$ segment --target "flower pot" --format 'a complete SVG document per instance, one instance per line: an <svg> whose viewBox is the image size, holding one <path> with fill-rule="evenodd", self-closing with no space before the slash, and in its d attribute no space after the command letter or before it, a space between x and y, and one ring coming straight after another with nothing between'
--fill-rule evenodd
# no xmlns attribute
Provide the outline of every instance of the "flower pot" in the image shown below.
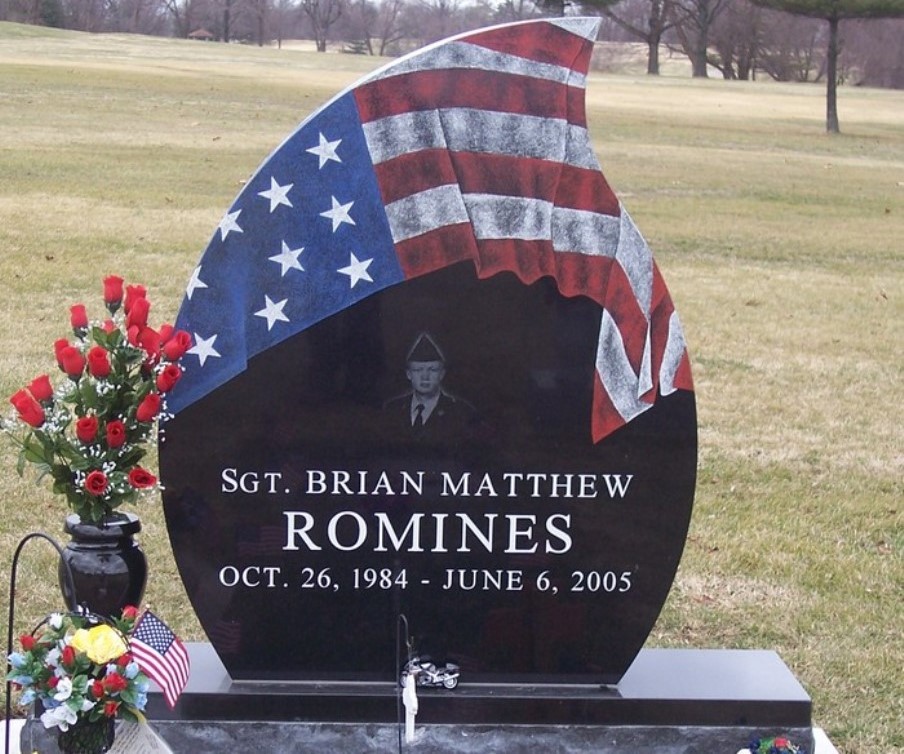
<svg viewBox="0 0 904 754"><path fill-rule="evenodd" d="M115 736L115 719L104 717L96 721L90 721L86 718L80 719L65 731L60 731L58 735L58 744L60 751L66 754L101 754L108 751L112 747Z"/></svg>
<svg viewBox="0 0 904 754"><path fill-rule="evenodd" d="M83 523L77 514L66 517L65 530L72 538L64 549L63 558L72 571L77 605L87 605L92 612L105 616L117 616L126 605L140 605L147 579L147 562L144 554L132 536L142 529L138 517L130 513L114 513L95 524ZM67 606L72 604L63 563L59 563L59 583Z"/></svg>

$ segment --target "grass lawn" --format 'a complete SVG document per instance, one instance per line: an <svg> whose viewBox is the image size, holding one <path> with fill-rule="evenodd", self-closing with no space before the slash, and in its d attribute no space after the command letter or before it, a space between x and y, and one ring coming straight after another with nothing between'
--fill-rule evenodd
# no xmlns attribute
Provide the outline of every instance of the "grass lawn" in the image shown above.
<svg viewBox="0 0 904 754"><path fill-rule="evenodd" d="M904 92L842 87L838 101L843 134L831 138L824 133L824 90L815 86L594 74L588 89L588 118L603 170L654 249L687 331L697 391L700 440L699 485L690 536L674 588L648 645L777 649L814 699L814 718L844 754L904 752L904 639L901 632L904 583L904 411L899 395L904 352ZM378 63L374 58L115 35L93 36L0 23L0 396L7 396L51 365L52 340L66 335L69 304L99 301L101 276L113 272L148 285L158 318L175 316L186 283L213 230L245 180L307 113ZM16 477L12 447L3 443L0 459L0 572L6 577L13 548L24 533L41 528L60 538L64 511L48 490ZM188 639L203 639L173 564L160 505L139 508L151 574L146 600ZM33 544L20 568L19 632L57 605L53 552ZM6 615L6 586L2 587L0 614Z"/></svg>

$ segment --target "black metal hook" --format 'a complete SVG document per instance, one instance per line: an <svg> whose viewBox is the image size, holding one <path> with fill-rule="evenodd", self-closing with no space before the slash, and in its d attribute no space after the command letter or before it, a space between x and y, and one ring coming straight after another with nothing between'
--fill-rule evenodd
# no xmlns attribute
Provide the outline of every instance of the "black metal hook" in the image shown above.
<svg viewBox="0 0 904 754"><path fill-rule="evenodd" d="M78 612L77 600L73 575L69 563L63 558L63 548L50 536L42 532L32 532L24 537L19 543L14 553L11 566L9 595L8 614L7 657L12 653L15 611L15 589L19 557L26 543L34 539L43 539L50 543L56 550L64 567L64 571L71 603L67 608L74 613ZM5 729L5 754L10 754L11 718L12 705L11 700L12 683L7 680L6 685L5 716L6 720Z"/></svg>

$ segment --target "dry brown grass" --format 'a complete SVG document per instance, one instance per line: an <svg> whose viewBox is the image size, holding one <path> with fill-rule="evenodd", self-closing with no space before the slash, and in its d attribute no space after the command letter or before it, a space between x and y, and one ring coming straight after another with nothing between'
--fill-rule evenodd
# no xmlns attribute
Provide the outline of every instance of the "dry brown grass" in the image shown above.
<svg viewBox="0 0 904 754"><path fill-rule="evenodd" d="M662 646L776 648L814 698L816 719L844 754L904 751L904 642L900 631L904 588L904 411L897 397L904 356L904 92L842 88L840 98L842 136L825 136L821 87L594 75L588 93L588 116L603 169L654 248L688 333L697 389L701 446L697 501L688 544L675 587L650 642ZM0 395L7 395L48 367L50 343L64 332L68 304L95 296L101 275L114 271L149 285L156 312L175 314L186 281L222 213L250 173L308 112L376 63L366 58L117 36L89 36L0 24L0 363ZM11 449L3 444L0 457L0 552L9 555L24 532L42 528L59 537L63 511L49 492L15 476ZM146 598L187 638L202 638L172 561L160 506L140 508L152 576ZM55 559L36 545L22 564L19 629L58 604L50 588Z"/></svg>

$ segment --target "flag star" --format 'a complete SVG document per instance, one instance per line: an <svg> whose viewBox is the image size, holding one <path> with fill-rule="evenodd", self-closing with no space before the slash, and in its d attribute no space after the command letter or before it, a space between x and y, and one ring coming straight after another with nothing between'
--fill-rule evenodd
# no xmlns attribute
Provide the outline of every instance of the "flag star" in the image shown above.
<svg viewBox="0 0 904 754"><path fill-rule="evenodd" d="M337 272L349 276L350 288L354 288L357 282L364 280L368 282L374 282L367 270L374 259L358 260L354 253L350 253L350 264L343 268L338 269Z"/></svg>
<svg viewBox="0 0 904 754"><path fill-rule="evenodd" d="M240 233L244 232L237 222L237 219L242 210L236 210L235 212L227 213L221 220L218 227L221 233L221 240L225 240L228 234L233 231Z"/></svg>
<svg viewBox="0 0 904 754"><path fill-rule="evenodd" d="M332 221L332 231L335 233L339 226L343 223L347 223L352 225L356 224L349 214L349 212L354 203L354 201L341 205L333 195L331 201L332 205L331 209L320 213L320 216L328 218Z"/></svg>
<svg viewBox="0 0 904 754"><path fill-rule="evenodd" d="M267 330L271 330L276 321L290 322L289 318L284 314L282 310L288 299L275 303L265 294L265 305L264 309L254 312L255 316L263 317L267 319Z"/></svg>
<svg viewBox="0 0 904 754"><path fill-rule="evenodd" d="M319 134L319 142L318 146L307 149L306 152L319 156L319 164L318 169L322 169L327 162L331 160L341 163L342 161L336 151L342 140L328 141L321 131Z"/></svg>
<svg viewBox="0 0 904 754"><path fill-rule="evenodd" d="M208 338L202 338L198 333L194 333L195 345L186 352L198 356L201 366L203 367L207 359L212 357L220 359L221 355L214 347L214 343L217 338L217 333Z"/></svg>
<svg viewBox="0 0 904 754"><path fill-rule="evenodd" d="M264 191L258 192L258 195L269 200L271 214L279 205L284 205L291 208L293 206L287 196L288 192L295 185L291 183L284 185L280 185L271 175L271 182L270 189Z"/></svg>
<svg viewBox="0 0 904 754"><path fill-rule="evenodd" d="M280 264L281 268L281 277L285 275L290 269L305 270L299 261L299 256L304 250L304 246L294 250L290 249L286 242L282 240L282 249L280 254L269 257L269 260Z"/></svg>
<svg viewBox="0 0 904 754"><path fill-rule="evenodd" d="M194 292L194 291L198 289L208 288L208 285L201 280L200 277L201 266L199 265L194 270L188 283L186 290L186 296L190 301Z"/></svg>

